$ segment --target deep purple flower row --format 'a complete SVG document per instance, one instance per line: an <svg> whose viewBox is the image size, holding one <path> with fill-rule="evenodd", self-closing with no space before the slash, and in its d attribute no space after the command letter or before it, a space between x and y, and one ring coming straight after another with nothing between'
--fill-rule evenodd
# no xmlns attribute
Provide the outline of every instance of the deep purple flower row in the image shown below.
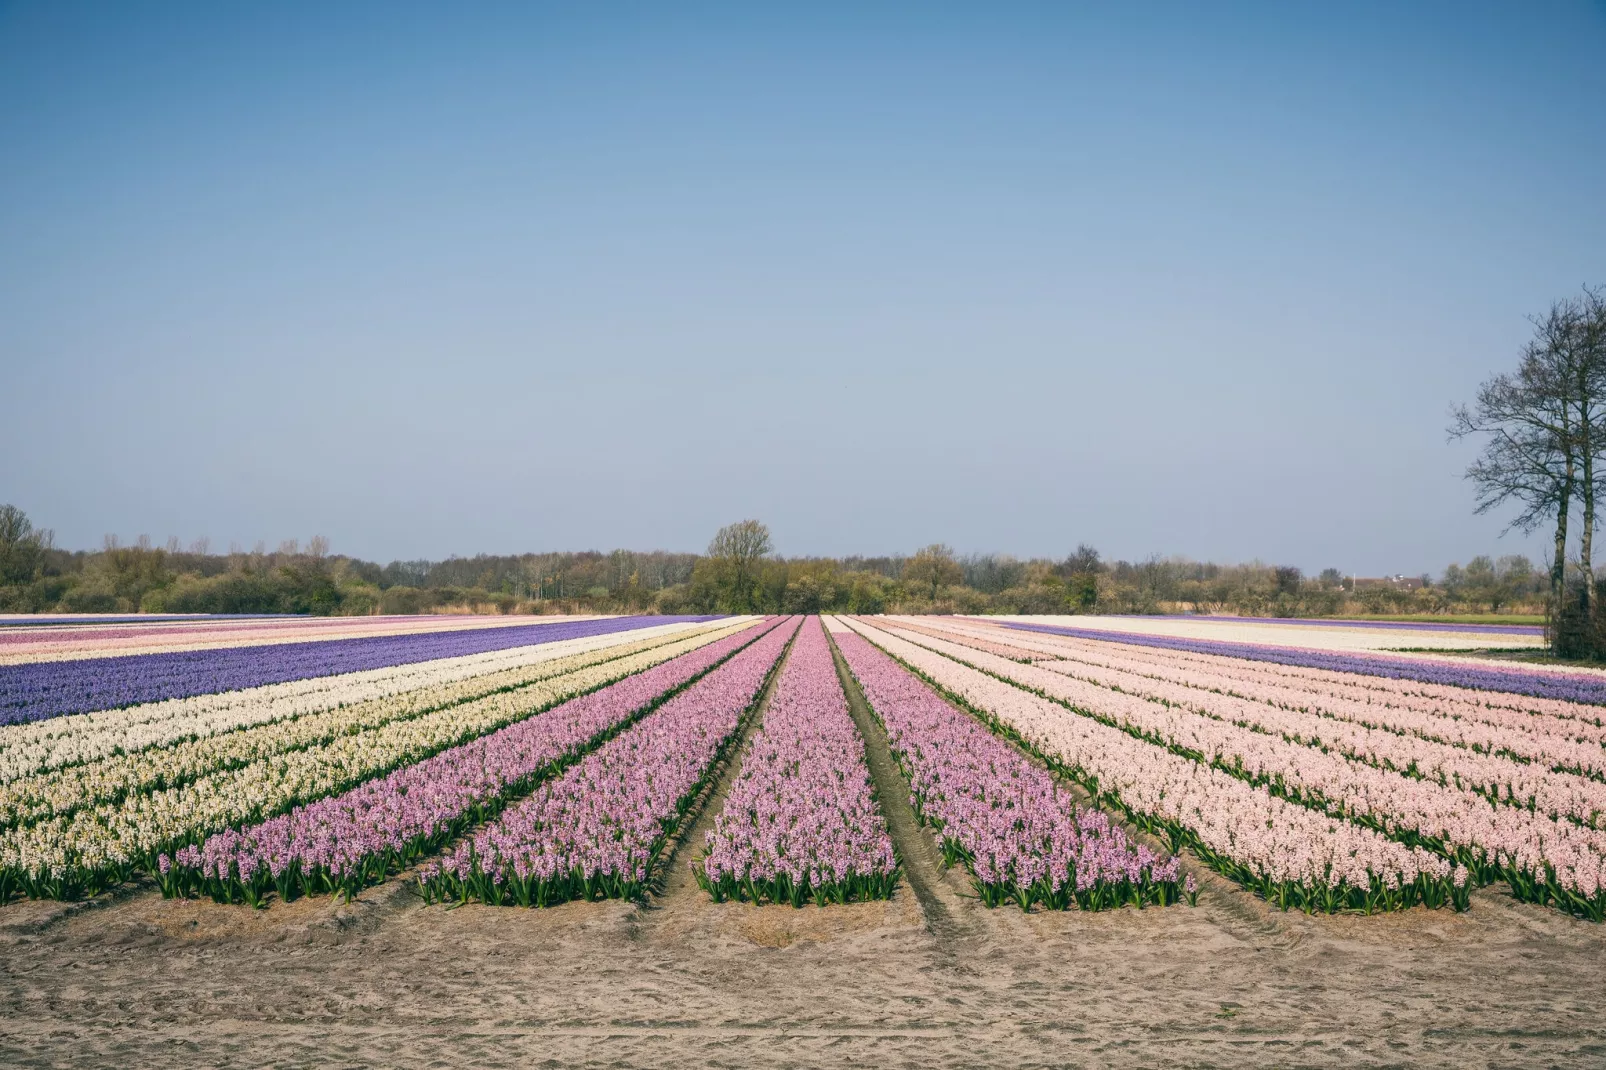
<svg viewBox="0 0 1606 1070"><path fill-rule="evenodd" d="M822 624L813 616L802 628L772 693L762 725L744 754L740 773L707 840L704 857L690 864L699 884L718 901L730 898L792 905L891 898L899 870L888 829L873 792L863 742L853 721Z"/></svg>
<svg viewBox="0 0 1606 1070"><path fill-rule="evenodd" d="M791 618L569 769L437 863L424 866L419 875L420 888L429 900L483 901L492 905L544 906L576 898L629 898L641 893L661 845L680 820L761 691L778 658L798 628L799 618Z"/></svg>
<svg viewBox="0 0 1606 1070"><path fill-rule="evenodd" d="M206 893L220 901L259 904L271 889L283 899L338 890L349 897L439 846L466 824L482 822L513 794L592 746L608 734L773 628L778 622L743 631L392 774L241 831L230 830L210 837L202 846L182 849L174 860L159 860L161 884L166 895Z"/></svg>
<svg viewBox="0 0 1606 1070"><path fill-rule="evenodd" d="M637 616L619 618L292 643L22 664L0 667L0 724L19 723L90 711L487 652L610 633L679 621L707 621L707 616Z"/></svg>
<svg viewBox="0 0 1606 1070"><path fill-rule="evenodd" d="M855 633L836 633L836 641L866 699L887 730L889 744L909 778L916 814L938 835L948 864L963 862L970 868L978 895L989 907L1012 901L1027 910L1037 903L1053 908L1103 909L1129 904L1171 903L1194 892L1192 878L1181 875L1180 861L1135 844L1101 811L1077 807L1049 774L948 702L882 651Z"/></svg>
<svg viewBox="0 0 1606 1070"><path fill-rule="evenodd" d="M1606 678L1567 674L1527 672L1385 656L1335 653L1217 640L1191 639L1009 621L1002 621L1004 627L1108 642L1246 659L1307 668L1353 673L1594 704L1606 704Z"/></svg>

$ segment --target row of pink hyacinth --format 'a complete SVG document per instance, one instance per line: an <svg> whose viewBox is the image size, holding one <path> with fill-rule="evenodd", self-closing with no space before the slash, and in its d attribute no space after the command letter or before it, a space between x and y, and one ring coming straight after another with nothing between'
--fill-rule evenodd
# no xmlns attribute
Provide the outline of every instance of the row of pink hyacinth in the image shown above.
<svg viewBox="0 0 1606 1070"><path fill-rule="evenodd" d="M302 894L339 892L349 897L434 850L467 825L479 823L536 780L575 757L643 711L738 651L767 629L763 627L743 631L555 707L550 710L343 793L296 809L248 829L224 831L159 862L160 880L167 895L208 894L219 901L261 904L270 891L287 900Z"/></svg>
<svg viewBox="0 0 1606 1070"><path fill-rule="evenodd" d="M1582 720L1568 720L1503 708L1457 704L1407 695L1384 697L1373 693L1366 700L1343 694L1311 692L1278 680L1229 673L1213 665L1163 664L1066 650L1063 661L1038 662L1052 670L1090 664L1151 679L1236 696L1326 718L1359 724L1483 753L1500 755L1560 771L1582 771L1593 777L1606 776L1606 731Z"/></svg>
<svg viewBox="0 0 1606 1070"><path fill-rule="evenodd" d="M1314 693L1241 670L1226 657L1207 661L1141 657L1125 655L1118 645L1094 643L1057 650L1058 661L1039 662L1039 667L1174 703L1199 707L1240 723L1253 723L1291 738L1331 747L1374 764L1412 772L1595 827L1606 817L1606 750L1593 737L1601 731L1583 720L1568 720L1464 701L1459 704L1397 693L1386 703L1373 690L1368 701L1344 694ZM894 621L894 627L993 653L994 644L964 626L941 630Z"/></svg>
<svg viewBox="0 0 1606 1070"><path fill-rule="evenodd" d="M1556 735L1511 731L1483 722L1468 722L1412 709L1328 697L1298 707L1299 691L1230 679L1219 672L1189 667L1163 667L1087 654L1068 660L1039 663L1037 668L1204 713L1292 741L1331 750L1372 765L1432 779L1445 786L1474 791L1501 805L1514 805L1595 828L1606 814L1606 782L1569 771L1593 761L1606 769L1606 751L1598 745ZM989 652L960 632L947 638L979 652ZM941 634L924 628L927 638Z"/></svg>
<svg viewBox="0 0 1606 1070"><path fill-rule="evenodd" d="M1040 668L1194 710L1294 742L1331 750L1365 763L1435 781L1443 786L1474 792L1499 805L1510 805L1597 829L1606 815L1606 782L1570 771L1579 768L1597 768L1606 751L1596 744L1548 731L1518 731L1548 719L1550 727L1584 722L1564 722L1503 709L1484 711L1500 717L1526 718L1528 725L1508 728L1485 721L1471 721L1403 706L1364 704L1344 697L1314 696L1286 688L1235 679L1211 666L1153 665L1133 659L1104 656L1097 650L1077 653L1075 660L1043 663ZM948 637L969 647L972 641L962 629Z"/></svg>
<svg viewBox="0 0 1606 1070"><path fill-rule="evenodd" d="M1512 693L1258 661L1196 651L1172 650L1042 633L1028 633L975 622L954 623L953 627L992 642L1007 640L1041 652L1070 651L1074 656L1113 657L1159 666L1206 668L1233 679L1279 685L1311 693L1344 697L1363 703L1380 703L1510 726L1531 722L1536 730L1559 733L1606 744L1606 708L1594 704Z"/></svg>
<svg viewBox="0 0 1606 1070"><path fill-rule="evenodd" d="M892 750L909 778L916 815L939 837L947 864L966 863L980 899L991 907L1010 900L1029 910L1036 902L1057 910L1075 906L1091 910L1127 905L1168 904L1197 895L1192 876L1182 875L1180 861L1136 844L1100 810L1078 807L1049 773L1026 760L1013 748L950 704L858 634L838 633L837 644L870 705L886 729Z"/></svg>
<svg viewBox="0 0 1606 1070"><path fill-rule="evenodd" d="M744 753L740 771L707 838L704 857L690 864L698 883L718 901L730 899L803 905L890 898L899 876L889 830L875 798L861 738L852 717L820 619L811 617L800 631L773 690L761 726Z"/></svg>
<svg viewBox="0 0 1606 1070"><path fill-rule="evenodd" d="M796 632L801 618L791 618L576 764L438 862L420 868L419 889L429 901L478 901L493 905L545 906L572 899L629 898L642 893L661 845L677 825L736 732L744 713L753 706L779 657Z"/></svg>
<svg viewBox="0 0 1606 1070"><path fill-rule="evenodd" d="M1414 905L1466 907L1469 889L1468 872L1427 849L1396 842L1376 830L1299 805L1231 773L1088 716L999 677L1028 666L979 652L964 661L990 660L986 672L887 631L854 620L854 627L882 648L986 716L1096 795L1151 831L1168 837L1174 850L1187 844L1219 871L1280 906L1322 912L1396 910ZM1120 700L1120 693L1104 690L1101 699Z"/></svg>
<svg viewBox="0 0 1606 1070"><path fill-rule="evenodd" d="M1417 734L1375 727L1354 720L1280 707L1250 688L1250 695L1222 693L1221 681L1201 673L1185 684L1081 662L1060 662L1041 666L1049 671L1191 709L1299 743L1335 751L1369 764L1432 779L1443 785L1479 792L1496 803L1527 808L1594 827L1606 810L1606 782L1557 769L1569 742L1574 749L1590 747L1606 758L1599 746L1561 740L1549 749L1536 740L1530 748L1541 756L1538 762L1517 760L1502 753L1477 750ZM1429 719L1411 712L1389 711L1376 719L1394 725Z"/></svg>
<svg viewBox="0 0 1606 1070"><path fill-rule="evenodd" d="M1487 794L1449 782L1380 767L1346 753L1332 722L1246 700L1178 687L1149 698L1139 688L1162 690L1165 685L1131 676L1088 682L1101 671L1089 666L1087 680L1016 663L962 645L922 637L921 644L1101 718L1118 727L1237 774L1315 808L1356 819L1412 843L1424 842L1486 881L1504 876L1520 898L1553 898L1565 908L1592 918L1606 915L1606 833L1521 805L1497 805L1490 800L1500 784L1489 784ZM1392 755L1397 768L1415 770L1412 748L1454 749L1388 733L1372 732L1372 754ZM1321 744L1296 734L1320 727L1335 741ZM1461 752L1469 763L1482 756ZM1368 730L1350 724L1351 735ZM1135 691L1114 689L1129 684Z"/></svg>
<svg viewBox="0 0 1606 1070"><path fill-rule="evenodd" d="M1599 706L1454 688L1378 677L1353 676L1348 680L1322 679L1319 670L1299 669L1220 656L1158 650L1054 636L1050 642L1030 644L1046 652L1043 657L1061 657L1175 679L1182 674L1209 674L1214 688L1243 693L1282 705L1349 719L1380 723L1400 731L1435 736L1480 749L1504 750L1567 767L1602 773L1602 745L1606 745L1606 729ZM1421 689L1433 685L1436 694L1424 694ZM962 626L957 630L969 636L976 633ZM1542 710L1526 708L1529 704L1547 707Z"/></svg>

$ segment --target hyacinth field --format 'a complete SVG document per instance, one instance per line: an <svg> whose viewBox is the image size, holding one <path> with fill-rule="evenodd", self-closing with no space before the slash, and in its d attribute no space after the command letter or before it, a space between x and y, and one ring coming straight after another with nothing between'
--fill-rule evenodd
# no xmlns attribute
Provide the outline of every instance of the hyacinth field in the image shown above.
<svg viewBox="0 0 1606 1070"><path fill-rule="evenodd" d="M717 900L731 898L796 905L891 897L899 872L889 831L876 803L862 743L853 722L827 639L818 621L812 618L800 633L759 728L743 758L741 770L713 830L708 833L704 858L691 864L699 884Z"/></svg>
<svg viewBox="0 0 1606 1070"><path fill-rule="evenodd" d="M173 897L261 908L319 895L347 901L390 881L430 904L544 907L577 900L652 900L676 871L708 903L772 909L895 901L907 886L906 852L929 849L979 906L1032 912L1196 905L1207 872L1218 890L1313 914L1472 909L1476 890L1495 887L1522 903L1596 922L1606 919L1606 676L1384 649L1388 625L1334 622L1248 623L1210 639L1202 627L1130 618L644 617L113 618L9 625L0 632L0 899L81 899L133 884ZM921 843L894 831L893 808L911 815Z"/></svg>

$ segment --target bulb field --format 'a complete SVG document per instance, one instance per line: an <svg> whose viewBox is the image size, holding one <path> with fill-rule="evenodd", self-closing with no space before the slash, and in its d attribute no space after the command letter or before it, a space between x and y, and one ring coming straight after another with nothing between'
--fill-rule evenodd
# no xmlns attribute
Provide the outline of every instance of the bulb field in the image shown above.
<svg viewBox="0 0 1606 1070"><path fill-rule="evenodd" d="M579 899L653 899L671 882L670 857L709 902L792 908L895 900L906 883L904 853L931 849L984 908L1091 911L1196 905L1206 872L1279 909L1318 914L1472 909L1475 890L1499 885L1516 900L1597 922L1606 917L1606 719L1599 676L1394 654L1370 646L1385 626L1328 622L1244 623L1220 641L1168 621L952 617L235 618L193 618L10 626L0 643L0 899L78 899L144 883L168 897L261 907L324 894L346 901L393 880L426 903L548 906ZM896 832L887 805L908 806L925 844ZM895 772L871 769L883 751Z"/></svg>

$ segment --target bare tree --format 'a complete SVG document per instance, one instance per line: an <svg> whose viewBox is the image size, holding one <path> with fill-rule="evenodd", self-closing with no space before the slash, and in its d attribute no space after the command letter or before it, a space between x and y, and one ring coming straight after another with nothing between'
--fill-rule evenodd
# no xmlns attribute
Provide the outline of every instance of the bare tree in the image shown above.
<svg viewBox="0 0 1606 1070"><path fill-rule="evenodd" d="M1479 515L1512 503L1520 508L1507 527L1529 532L1554 519L1554 544L1550 574L1551 640L1554 645L1566 591L1566 553L1570 515L1575 502L1581 506L1580 543L1581 605L1586 621L1593 612L1596 591L1592 563L1592 534L1598 523L1596 499L1606 467L1600 463L1606 446L1606 350L1590 341L1590 309L1601 304L1599 293L1586 289L1585 298L1556 302L1545 316L1534 318L1535 335L1524 348L1517 371L1494 376L1481 385L1474 403L1451 408L1450 437L1483 436L1484 450L1465 473L1475 486Z"/></svg>
<svg viewBox="0 0 1606 1070"><path fill-rule="evenodd" d="M1581 298L1564 302L1545 319L1546 330L1558 332L1556 344L1565 353L1574 381L1574 403L1577 407L1583 512L1580 540L1580 567L1583 579L1583 607L1587 617L1595 612L1596 584L1593 570L1592 537L1598 523L1596 505L1602 479L1606 479L1606 465L1595 464L1606 448L1606 291L1585 286ZM1555 327L1548 326L1559 319Z"/></svg>
<svg viewBox="0 0 1606 1070"><path fill-rule="evenodd" d="M754 519L747 519L721 528L710 542L707 552L716 567L726 609L735 612L750 612L754 607L760 561L773 550L768 527Z"/></svg>

